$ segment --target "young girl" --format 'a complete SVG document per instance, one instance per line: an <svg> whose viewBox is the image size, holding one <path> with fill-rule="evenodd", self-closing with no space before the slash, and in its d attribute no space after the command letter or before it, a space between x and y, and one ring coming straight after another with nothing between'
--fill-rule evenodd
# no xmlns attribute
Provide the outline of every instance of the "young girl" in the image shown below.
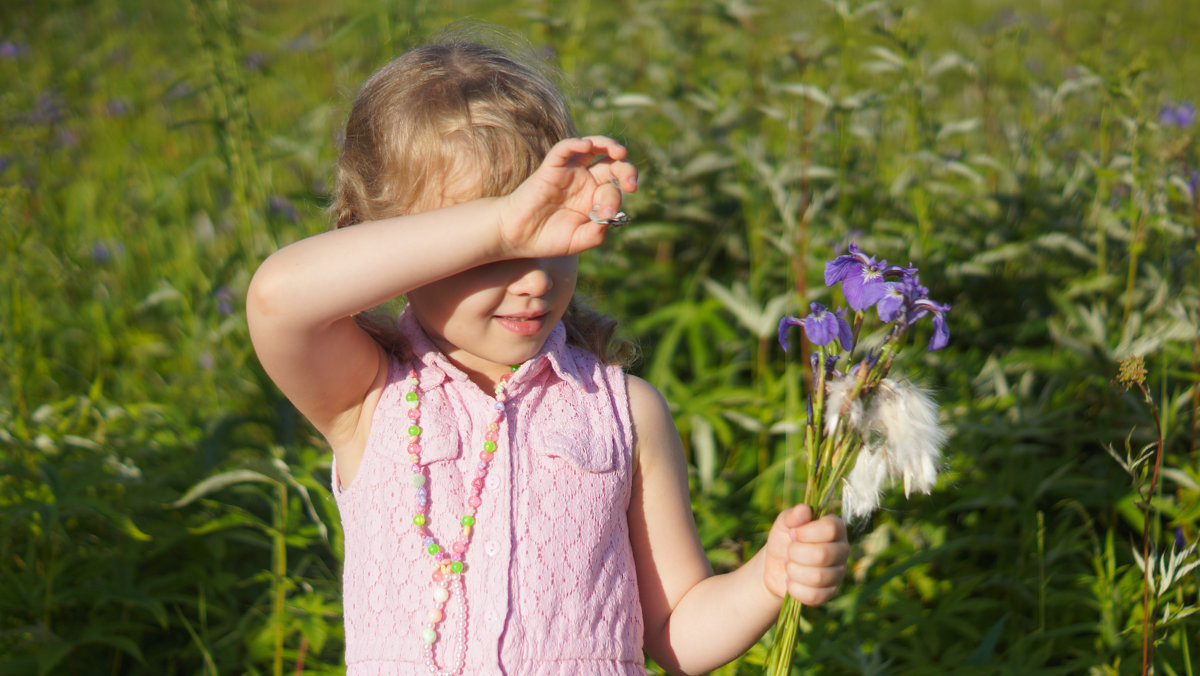
<svg viewBox="0 0 1200 676"><path fill-rule="evenodd" d="M561 95L541 72L499 51L463 41L447 41L411 51L371 76L354 102L340 159L335 207L338 229L294 243L265 260L250 285L247 309L253 343L268 374L329 442L334 452L333 486L345 531L344 612L348 673L643 674L643 650L672 672L703 673L733 659L753 645L775 618L785 592L811 606L831 599L843 576L848 550L844 526L835 516L813 521L808 507L789 508L774 521L763 550L735 571L714 577L700 544L690 509L684 451L665 402L651 385L622 371L610 348L614 324L574 303L578 254L602 244L624 193L637 190L637 172L621 145L604 136L577 138ZM381 328L359 314L403 294L408 304L395 325Z"/></svg>

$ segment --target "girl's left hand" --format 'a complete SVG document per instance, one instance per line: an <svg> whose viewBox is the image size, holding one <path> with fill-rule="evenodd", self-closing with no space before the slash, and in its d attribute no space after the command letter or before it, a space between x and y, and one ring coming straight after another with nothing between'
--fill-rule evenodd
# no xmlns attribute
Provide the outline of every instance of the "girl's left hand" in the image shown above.
<svg viewBox="0 0 1200 676"><path fill-rule="evenodd" d="M805 605L812 606L820 605L833 598L844 576L849 549L845 525L839 517L830 514L814 521L811 507L805 505L798 505L782 512L776 519L768 535L765 551L764 583L771 593L781 598L786 594Z"/></svg>

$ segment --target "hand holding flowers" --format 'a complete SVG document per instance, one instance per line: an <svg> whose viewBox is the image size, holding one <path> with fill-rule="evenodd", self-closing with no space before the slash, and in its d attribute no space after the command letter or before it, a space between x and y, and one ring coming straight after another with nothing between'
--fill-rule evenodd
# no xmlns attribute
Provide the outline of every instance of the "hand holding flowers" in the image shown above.
<svg viewBox="0 0 1200 676"><path fill-rule="evenodd" d="M937 465L946 436L938 424L937 402L910 381L888 378L893 363L904 344L908 329L927 316L931 317L933 332L927 348L930 352L947 346L950 334L945 316L951 307L931 300L914 267L892 266L866 255L851 243L848 253L826 263L825 282L829 287L841 283L844 297L855 313L852 325L845 317L846 309L832 311L814 301L806 318L784 317L779 324L779 341L787 351L789 329L800 326L815 349L810 359L813 373L804 438L807 473L804 501L817 519L829 511L839 496L844 516L850 519L866 516L877 508L881 489L888 480L902 479L906 496L914 489L927 494L936 479ZM802 599L788 595L781 610L776 636L766 662L767 674L785 674L789 672ZM856 341L871 307L884 325L883 340L866 352L857 363L851 363ZM839 362L847 364L845 371L837 369Z"/></svg>

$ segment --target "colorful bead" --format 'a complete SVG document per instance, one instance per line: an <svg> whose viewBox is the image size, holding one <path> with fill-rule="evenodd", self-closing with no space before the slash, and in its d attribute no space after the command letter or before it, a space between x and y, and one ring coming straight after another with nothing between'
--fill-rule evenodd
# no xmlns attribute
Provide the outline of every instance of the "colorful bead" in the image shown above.
<svg viewBox="0 0 1200 676"><path fill-rule="evenodd" d="M469 512L461 517L462 533L452 546L453 555L442 547L427 527L429 494L425 486L428 481L428 474L420 464L421 413L419 409L419 382L415 368L409 371L408 384L411 389L403 395L409 410L406 414L410 423L407 430L410 438L407 448L409 456L412 486L416 487L415 498L418 513L413 516L413 529L421 539L426 552L436 560L437 566L432 572L434 607L428 611L426 628L420 633L424 646L423 651L425 664L433 674L462 673L465 656L468 608L461 574L465 569L464 557L476 522L475 512L482 504L481 494L489 465L498 449L499 425L506 417L505 403L508 398L505 388L513 373L519 369L519 365L510 365L510 372L498 380L495 386L494 418L488 423L476 472L471 482L470 495L466 501ZM452 595L460 596L464 617L455 621L456 641L460 663L458 667L445 669L438 665L433 646L440 639L436 629L447 617L443 607Z"/></svg>

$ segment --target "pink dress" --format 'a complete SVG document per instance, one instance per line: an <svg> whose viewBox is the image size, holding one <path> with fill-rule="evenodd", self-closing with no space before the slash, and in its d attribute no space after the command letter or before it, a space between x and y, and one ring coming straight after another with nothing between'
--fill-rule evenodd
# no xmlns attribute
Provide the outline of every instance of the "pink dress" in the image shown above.
<svg viewBox="0 0 1200 676"><path fill-rule="evenodd" d="M624 374L619 368L606 366L585 350L565 344L565 329L558 325L537 357L522 365L508 384L507 420L501 424L499 448L487 475L474 533L465 560L467 631L464 674L644 674L642 648L643 626L627 522L632 474L632 431ZM429 528L442 544L454 539L495 400L475 385L434 347L409 312L399 322L413 349L412 363L394 363L374 416L361 467L351 485L342 491L335 467L333 483L345 533L344 610L347 673L353 676L427 673L420 636L432 599L432 563L412 525L416 490L410 482L404 381L410 368L417 369L421 393L422 463L428 463ZM439 666L450 669L459 664L454 630L445 630L436 645ZM446 606L447 623L457 621L464 611L461 599L453 596Z"/></svg>

